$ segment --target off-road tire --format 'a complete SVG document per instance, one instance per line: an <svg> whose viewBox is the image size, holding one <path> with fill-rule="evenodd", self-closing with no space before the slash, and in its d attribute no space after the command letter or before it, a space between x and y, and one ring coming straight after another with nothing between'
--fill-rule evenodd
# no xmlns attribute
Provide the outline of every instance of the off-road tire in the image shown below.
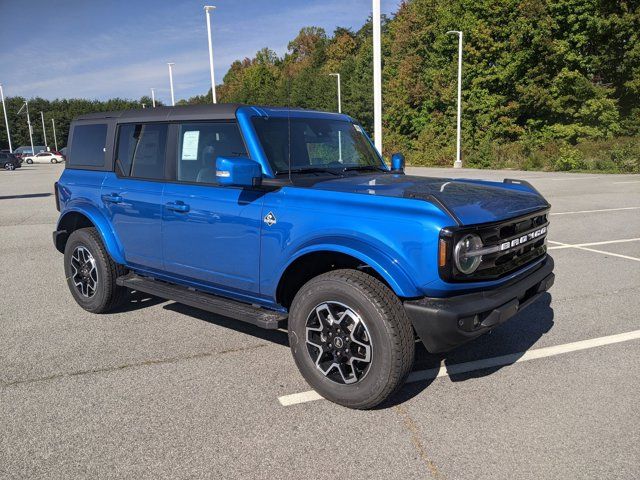
<svg viewBox="0 0 640 480"><path fill-rule="evenodd" d="M294 359L303 377L323 397L338 404L355 409L368 409L377 406L396 392L403 384L413 365L415 349L414 332L400 299L384 284L374 277L360 271L344 269L332 271L318 276L307 282L296 295L291 306L288 324L290 345ZM362 320L369 331L371 343L371 362L365 375L355 383L347 384L335 382L326 376L317 366L308 349L306 341L307 321L311 313L323 302L338 302L349 306Z"/></svg>
<svg viewBox="0 0 640 480"><path fill-rule="evenodd" d="M65 274L70 291L77 303L84 309L93 313L106 313L120 305L126 300L129 292L127 288L118 286L116 282L117 277L126 274L126 268L114 262L106 250L99 234L94 227L78 229L70 234L65 247L64 260ZM73 269L71 265L71 258L77 247L83 247L89 251L95 261L98 279L95 294L88 298L82 295L73 280Z"/></svg>

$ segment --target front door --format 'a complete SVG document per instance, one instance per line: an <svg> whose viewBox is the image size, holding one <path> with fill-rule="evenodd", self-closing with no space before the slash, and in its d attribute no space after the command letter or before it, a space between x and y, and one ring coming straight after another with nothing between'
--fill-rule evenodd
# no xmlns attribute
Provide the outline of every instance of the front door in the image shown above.
<svg viewBox="0 0 640 480"><path fill-rule="evenodd" d="M197 122L183 123L176 126L175 182L165 185L163 200L163 247L165 271L193 282L202 284L227 293L255 297L259 292L260 239L262 200L262 192L255 190L220 186L216 184L215 161L218 156L246 156L246 150L236 122Z"/></svg>

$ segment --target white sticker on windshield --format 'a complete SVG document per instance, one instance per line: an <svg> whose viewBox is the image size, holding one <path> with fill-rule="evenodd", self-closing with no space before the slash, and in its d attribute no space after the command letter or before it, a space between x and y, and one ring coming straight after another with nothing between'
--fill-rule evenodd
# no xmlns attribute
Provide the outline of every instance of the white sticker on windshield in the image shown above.
<svg viewBox="0 0 640 480"><path fill-rule="evenodd" d="M359 125L355 124L353 124L353 125L357 132L362 133L362 129Z"/></svg>
<svg viewBox="0 0 640 480"><path fill-rule="evenodd" d="M189 131L185 132L183 137L182 152L182 160L197 160L198 158L199 130L194 131Z"/></svg>

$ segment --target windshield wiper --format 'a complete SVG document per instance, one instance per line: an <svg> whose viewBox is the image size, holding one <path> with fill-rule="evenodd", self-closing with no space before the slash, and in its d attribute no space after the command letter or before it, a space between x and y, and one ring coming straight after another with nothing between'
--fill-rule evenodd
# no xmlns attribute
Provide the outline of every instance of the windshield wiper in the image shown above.
<svg viewBox="0 0 640 480"><path fill-rule="evenodd" d="M285 170L277 172L277 175L287 174L292 173L292 174L297 173L329 173L336 176L340 176L340 172L335 169L315 167L308 168L298 168L289 170Z"/></svg>
<svg viewBox="0 0 640 480"><path fill-rule="evenodd" d="M379 166L371 165L360 165L358 166L345 167L341 170L345 172L348 171L377 171L388 172L388 170L383 168Z"/></svg>

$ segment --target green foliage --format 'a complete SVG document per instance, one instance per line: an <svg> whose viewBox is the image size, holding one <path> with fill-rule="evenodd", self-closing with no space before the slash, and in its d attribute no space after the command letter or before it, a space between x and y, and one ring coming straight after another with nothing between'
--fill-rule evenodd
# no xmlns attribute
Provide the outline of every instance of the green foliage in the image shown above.
<svg viewBox="0 0 640 480"><path fill-rule="evenodd" d="M633 171L638 151L628 147L613 155L614 141L619 135L640 136L640 6L633 0L610 2L595 0L414 0L402 2L394 17L383 25L383 119L385 154L404 150L409 163L416 165L451 165L455 154L457 39L444 33L452 29L464 31L463 102L463 152L466 165L482 168L488 167L568 170L602 168L613 171ZM270 55L270 82L254 81L261 67L260 55L234 64L224 81L222 97L227 101L261 102L266 94L272 103L336 111L334 79L328 73L342 73L343 110L372 130L372 67L371 24L369 20L358 32L338 28L330 38L319 28L303 28L282 59Z"/></svg>
<svg viewBox="0 0 640 480"><path fill-rule="evenodd" d="M585 167L584 158L582 152L574 147L569 145L564 145L560 148L560 152L554 164L555 170L563 171L576 170L580 170Z"/></svg>
<svg viewBox="0 0 640 480"><path fill-rule="evenodd" d="M615 172L640 172L640 4L635 0L408 0L401 2L395 15L383 22L383 123L385 155L402 150L410 164L448 166L454 162L456 137L457 37L445 34L449 30L464 31L462 144L464 165L482 168L507 168L559 170L603 170ZM321 27L304 27L290 43L283 57L266 47L250 58L234 61L218 90L219 101L266 104L336 111L336 78L328 74L341 73L343 111L359 121L370 133L373 129L372 52L372 26L370 18L358 31L338 27L330 36ZM120 100L93 102L77 100L47 102L36 98L30 104L37 136L40 109L60 119L60 139L66 134L65 127L73 116L90 111L132 107L137 103ZM25 144L26 122L14 116L23 99L10 99L9 110L21 144ZM178 104L209 103L211 91L182 101ZM6 144L1 130L0 145Z"/></svg>
<svg viewBox="0 0 640 480"><path fill-rule="evenodd" d="M37 97L30 99L28 104L34 145L44 145L44 137L40 112L44 112L47 141L51 148L55 148L51 119L55 120L56 135L59 149L66 146L70 122L79 115L96 112L141 108L143 103L150 109L152 102L150 97L146 96L137 101L116 98L104 101L77 99L48 100ZM9 97L5 99L7 110L7 115L10 127L12 145L14 149L20 146L30 146L30 141L25 108L18 114L26 99L22 97ZM8 142L3 117L2 124L0 131L0 148L8 148ZM155 105L163 105L158 100Z"/></svg>

